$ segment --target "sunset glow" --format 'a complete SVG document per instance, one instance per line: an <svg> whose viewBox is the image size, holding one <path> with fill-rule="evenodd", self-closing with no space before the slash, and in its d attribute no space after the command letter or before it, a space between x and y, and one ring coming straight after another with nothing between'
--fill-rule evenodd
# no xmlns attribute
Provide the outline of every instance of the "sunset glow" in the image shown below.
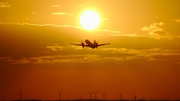
<svg viewBox="0 0 180 101"><path fill-rule="evenodd" d="M0 101L30 101L34 99L45 101L49 101L53 100L58 101L93 101L89 99L97 99L95 101L124 101L135 101L165 100L180 100L180 0L0 0ZM94 96L98 90L97 97ZM88 92L94 92L92 95ZM105 97L102 96L106 93ZM89 42L89 48L87 44Z"/></svg>

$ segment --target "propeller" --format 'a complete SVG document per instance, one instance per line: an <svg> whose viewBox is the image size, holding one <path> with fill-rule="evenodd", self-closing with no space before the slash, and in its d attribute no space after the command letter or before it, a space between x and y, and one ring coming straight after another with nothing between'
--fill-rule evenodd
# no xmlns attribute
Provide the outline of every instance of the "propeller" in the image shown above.
<svg viewBox="0 0 180 101"><path fill-rule="evenodd" d="M95 47L98 48L98 41L94 40Z"/></svg>
<svg viewBox="0 0 180 101"><path fill-rule="evenodd" d="M84 43L81 39L81 42L80 42L82 46L83 49L84 47Z"/></svg>
<svg viewBox="0 0 180 101"><path fill-rule="evenodd" d="M80 42L81 43L83 43L82 39Z"/></svg>

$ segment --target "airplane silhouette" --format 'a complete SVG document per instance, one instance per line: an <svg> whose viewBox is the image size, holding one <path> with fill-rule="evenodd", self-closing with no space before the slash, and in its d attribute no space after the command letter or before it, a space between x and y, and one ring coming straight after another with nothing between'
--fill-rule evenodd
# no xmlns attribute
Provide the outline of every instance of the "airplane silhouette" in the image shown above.
<svg viewBox="0 0 180 101"><path fill-rule="evenodd" d="M92 42L91 42L87 39L86 38L85 43L83 41L79 42L82 44L78 44L72 43L71 44L79 46L82 46L82 48L87 47L93 48L91 49L98 48L100 46L107 45L111 43L99 44L98 45L98 41L94 40L93 44Z"/></svg>

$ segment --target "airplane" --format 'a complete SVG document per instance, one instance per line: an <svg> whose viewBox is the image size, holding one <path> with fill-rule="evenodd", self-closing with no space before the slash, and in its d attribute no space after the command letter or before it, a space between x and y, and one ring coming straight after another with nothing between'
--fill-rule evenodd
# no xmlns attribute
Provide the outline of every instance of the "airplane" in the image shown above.
<svg viewBox="0 0 180 101"><path fill-rule="evenodd" d="M82 48L87 47L93 48L91 49L98 48L100 46L107 45L111 43L99 44L98 45L98 41L94 40L93 44L92 42L91 42L87 39L86 38L85 43L83 41L79 42L82 44L78 44L72 43L71 44L79 46L82 46Z"/></svg>

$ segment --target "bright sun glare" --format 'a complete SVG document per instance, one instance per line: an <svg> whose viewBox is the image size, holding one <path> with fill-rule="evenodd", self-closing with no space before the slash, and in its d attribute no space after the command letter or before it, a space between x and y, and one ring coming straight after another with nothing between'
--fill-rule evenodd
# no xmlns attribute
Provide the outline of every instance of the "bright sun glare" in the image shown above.
<svg viewBox="0 0 180 101"><path fill-rule="evenodd" d="M80 23L82 27L88 30L92 30L96 28L97 28L100 23L100 17L95 11L91 10L86 10L88 11L83 12L80 17Z"/></svg>

